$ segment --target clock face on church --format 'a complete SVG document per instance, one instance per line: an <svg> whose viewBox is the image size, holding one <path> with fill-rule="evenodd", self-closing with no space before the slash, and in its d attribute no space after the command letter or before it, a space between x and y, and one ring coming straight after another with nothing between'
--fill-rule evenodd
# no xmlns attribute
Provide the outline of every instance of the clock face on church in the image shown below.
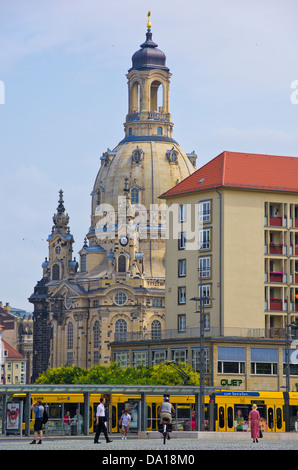
<svg viewBox="0 0 298 470"><path fill-rule="evenodd" d="M126 246L128 244L128 240L127 236L121 236L120 238L120 242L121 246Z"/></svg>

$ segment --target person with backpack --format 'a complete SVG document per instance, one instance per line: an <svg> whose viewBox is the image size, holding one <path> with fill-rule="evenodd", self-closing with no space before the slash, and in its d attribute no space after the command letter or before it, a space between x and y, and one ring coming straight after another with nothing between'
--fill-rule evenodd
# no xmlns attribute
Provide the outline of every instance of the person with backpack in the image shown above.
<svg viewBox="0 0 298 470"><path fill-rule="evenodd" d="M40 438L38 444L42 444L42 440L43 436L42 426L44 423L44 415L45 409L40 400L33 404L32 403L31 410L35 412L34 433L34 438L32 442L29 444L36 444L37 435L39 431L39 434Z"/></svg>

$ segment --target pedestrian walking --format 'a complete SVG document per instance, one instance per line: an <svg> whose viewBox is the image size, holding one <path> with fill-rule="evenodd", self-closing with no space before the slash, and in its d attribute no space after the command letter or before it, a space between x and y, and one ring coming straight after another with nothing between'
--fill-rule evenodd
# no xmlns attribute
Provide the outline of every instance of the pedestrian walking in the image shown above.
<svg viewBox="0 0 298 470"><path fill-rule="evenodd" d="M94 440L95 445L96 444L100 443L98 441L101 431L102 431L105 437L107 443L109 443L113 441L109 439L106 426L105 423L106 422L105 411L104 402L105 404L105 398L101 397L100 399L100 403L97 408L96 415L96 432Z"/></svg>
<svg viewBox="0 0 298 470"><path fill-rule="evenodd" d="M83 418L81 414L79 413L79 409L76 409L76 413L72 421L74 422L72 423L76 425L77 435L81 435L82 434Z"/></svg>
<svg viewBox="0 0 298 470"><path fill-rule="evenodd" d="M68 437L69 433L71 420L70 413L68 410L67 412L64 416L64 421L65 433Z"/></svg>
<svg viewBox="0 0 298 470"><path fill-rule="evenodd" d="M34 438L32 442L29 443L32 444L36 444L37 434L39 433L40 438L37 444L42 444L43 433L42 428L43 423L44 407L39 399L37 402L31 405L31 410L34 411L35 415L34 430Z"/></svg>
<svg viewBox="0 0 298 470"><path fill-rule="evenodd" d="M252 409L249 414L248 419L250 423L251 435L253 442L258 442L259 434L259 428L260 414L258 410L257 411L257 406L258 405L254 404L252 405Z"/></svg>
<svg viewBox="0 0 298 470"><path fill-rule="evenodd" d="M129 425L131 421L131 415L127 412L129 411L125 410L124 414L122 414L121 420L122 440L126 440L129 428Z"/></svg>

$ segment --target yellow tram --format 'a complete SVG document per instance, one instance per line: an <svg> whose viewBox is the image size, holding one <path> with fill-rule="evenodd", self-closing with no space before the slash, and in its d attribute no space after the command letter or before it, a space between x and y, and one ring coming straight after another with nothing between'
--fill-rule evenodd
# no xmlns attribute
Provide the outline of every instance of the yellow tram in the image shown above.
<svg viewBox="0 0 298 470"><path fill-rule="evenodd" d="M242 391L218 390L211 396L205 395L205 429L209 430L209 422L211 407L213 408L214 424L213 429L217 431L230 432L244 432L249 430L248 415L253 403L257 404L261 419L261 427L264 432L285 432L286 406L289 410L290 431L294 431L296 426L298 427L298 392L287 393L283 392L249 391ZM64 418L68 411L71 419L69 433L74 434L83 433L83 424L78 424L77 415L83 417L85 413L84 395L79 393L51 393L39 394L31 393L32 404L40 399L46 407L49 417L47 427L49 433L61 433L66 426ZM119 421L123 410L127 409L131 415L130 432L137 432L140 428L140 417L141 395L126 395L115 392L111 395L90 393L89 424L89 433L94 433L96 410L100 397L105 396L106 400L105 406L109 432L115 433L119 431ZM173 430L191 430L195 428L195 395L171 395L170 400L176 411L173 421ZM147 430L158 430L158 408L164 399L162 395L148 395L146 396L147 410ZM14 394L14 401L26 400L26 394ZM33 419L30 424L33 426Z"/></svg>

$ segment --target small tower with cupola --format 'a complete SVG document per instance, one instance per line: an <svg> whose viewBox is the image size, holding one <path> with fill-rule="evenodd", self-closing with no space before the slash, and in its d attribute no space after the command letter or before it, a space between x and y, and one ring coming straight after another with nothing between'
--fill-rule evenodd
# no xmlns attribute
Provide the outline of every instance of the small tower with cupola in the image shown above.
<svg viewBox="0 0 298 470"><path fill-rule="evenodd" d="M44 273L44 277L48 277L52 281L59 281L68 277L72 277L77 271L77 265L76 258L72 259L73 247L74 240L73 236L70 232L69 223L69 217L65 210L63 198L63 191L59 190L59 198L57 210L53 217L54 224L52 228L52 231L48 238L49 248L49 257L45 259L44 263L42 265Z"/></svg>

